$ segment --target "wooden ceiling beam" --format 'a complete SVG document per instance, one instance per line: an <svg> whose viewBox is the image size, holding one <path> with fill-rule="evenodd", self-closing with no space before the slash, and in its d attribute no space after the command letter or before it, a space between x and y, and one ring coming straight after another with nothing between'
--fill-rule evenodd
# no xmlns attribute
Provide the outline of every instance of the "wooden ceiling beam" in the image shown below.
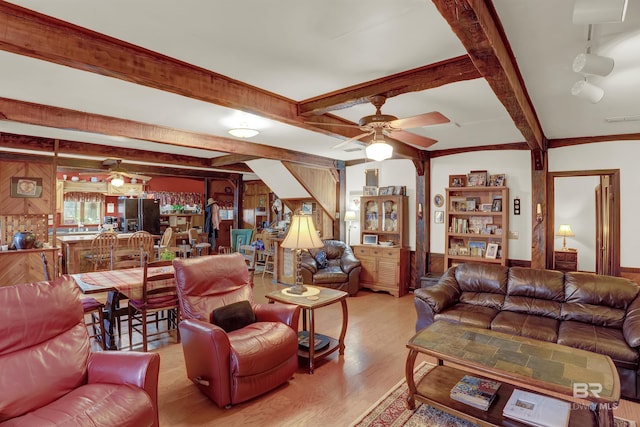
<svg viewBox="0 0 640 427"><path fill-rule="evenodd" d="M94 73L234 109L247 112L309 130L346 138L354 137L360 133L359 129L341 126L329 130L306 123L303 117L299 116L297 102L225 76L131 44L7 2L0 2L0 49L89 72ZM409 147L397 153L404 157L416 156L419 150ZM345 120L327 114L323 119L331 124L344 124ZM113 134L111 129L104 129L104 134ZM221 150L232 154L238 151Z"/></svg>
<svg viewBox="0 0 640 427"><path fill-rule="evenodd" d="M282 149L261 144L256 144L234 139L177 130L165 127L89 113L4 98L0 98L0 116L11 121L55 128L87 132L104 135L117 136L183 147L201 149L218 152L257 156L263 158L281 160L287 160L292 162L323 167L334 167L334 160L305 153Z"/></svg>
<svg viewBox="0 0 640 427"><path fill-rule="evenodd" d="M546 151L547 147L547 142L515 61L502 27L492 4L484 0L432 0L441 14L449 24L466 49L473 63L492 88L495 94L505 107L517 127L523 135L530 149Z"/></svg>
<svg viewBox="0 0 640 427"><path fill-rule="evenodd" d="M389 76L352 86L302 101L298 103L298 113L303 116L312 116L326 113L332 110L344 109L356 105L370 102L370 97L376 95L383 95L388 98L407 93L427 90L448 84L482 77L467 54L458 57L406 71Z"/></svg>
<svg viewBox="0 0 640 427"><path fill-rule="evenodd" d="M229 155L217 157L210 159L208 163L212 167L227 167L233 165L260 158L260 157L252 155L247 155L235 154L233 155Z"/></svg>

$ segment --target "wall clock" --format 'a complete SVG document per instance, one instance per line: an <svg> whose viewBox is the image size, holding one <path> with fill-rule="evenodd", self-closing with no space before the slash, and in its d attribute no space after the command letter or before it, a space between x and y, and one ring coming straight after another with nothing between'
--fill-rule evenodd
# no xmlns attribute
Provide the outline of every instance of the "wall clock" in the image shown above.
<svg viewBox="0 0 640 427"><path fill-rule="evenodd" d="M443 206L444 202L444 197L440 194L436 194L433 200L436 207L440 207Z"/></svg>

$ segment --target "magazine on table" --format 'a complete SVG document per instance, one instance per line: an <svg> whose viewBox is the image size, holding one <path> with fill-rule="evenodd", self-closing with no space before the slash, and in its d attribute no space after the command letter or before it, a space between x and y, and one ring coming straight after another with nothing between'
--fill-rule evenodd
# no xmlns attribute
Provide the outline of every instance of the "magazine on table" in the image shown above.
<svg viewBox="0 0 640 427"><path fill-rule="evenodd" d="M569 419L571 406L569 402L545 396L516 389L512 394L505 406L503 410L503 416L517 420L531 426L540 427L567 427L569 423Z"/></svg>
<svg viewBox="0 0 640 427"><path fill-rule="evenodd" d="M464 403L482 410L487 410L497 395L497 391L501 384L500 382L474 377L466 374L452 389L449 396L454 400Z"/></svg>

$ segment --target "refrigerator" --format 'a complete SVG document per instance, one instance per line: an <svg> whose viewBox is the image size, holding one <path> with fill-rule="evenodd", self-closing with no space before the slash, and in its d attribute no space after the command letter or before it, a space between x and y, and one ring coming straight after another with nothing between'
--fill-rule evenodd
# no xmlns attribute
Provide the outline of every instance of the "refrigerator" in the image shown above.
<svg viewBox="0 0 640 427"><path fill-rule="evenodd" d="M122 231L126 232L145 231L155 235L160 235L160 208L158 200L137 198L139 199L120 198L118 205L118 209Z"/></svg>

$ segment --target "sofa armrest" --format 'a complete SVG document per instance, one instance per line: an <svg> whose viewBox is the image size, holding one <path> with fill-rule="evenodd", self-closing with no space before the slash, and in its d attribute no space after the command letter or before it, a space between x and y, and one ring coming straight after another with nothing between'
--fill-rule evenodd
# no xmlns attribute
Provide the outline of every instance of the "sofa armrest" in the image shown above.
<svg viewBox="0 0 640 427"><path fill-rule="evenodd" d="M289 326L297 333L298 329L299 316L300 312L300 307L294 305L282 304L257 304L254 306L254 310L256 317L256 321L273 322L281 322Z"/></svg>
<svg viewBox="0 0 640 427"><path fill-rule="evenodd" d="M135 385L145 390L151 399L154 407L156 420L154 425L159 426L158 411L158 382L160 359L159 354L155 353L131 352L92 352L89 357L87 369L88 383L100 383L123 384Z"/></svg>
<svg viewBox="0 0 640 427"><path fill-rule="evenodd" d="M185 319L179 323L179 327L187 374L188 378L195 383L202 392L216 402L230 402L230 373L231 347L229 339L224 329L210 323L194 319Z"/></svg>
<svg viewBox="0 0 640 427"><path fill-rule="evenodd" d="M300 258L301 262L300 263L301 268L309 271L312 275L316 273L318 271L318 267L317 263L315 259L309 252L305 251L301 253Z"/></svg>
<svg viewBox="0 0 640 427"><path fill-rule="evenodd" d="M350 252L346 252L341 258L341 268L344 272L348 274L355 268L361 266L361 262Z"/></svg>
<svg viewBox="0 0 640 427"><path fill-rule="evenodd" d="M627 310L624 322L623 323L623 335L628 345L633 348L640 348L640 296L639 294L630 305Z"/></svg>
<svg viewBox="0 0 640 427"><path fill-rule="evenodd" d="M453 305L459 301L461 293L455 278L455 267L452 267L443 275L436 285L426 288L422 288L414 290L414 303L418 316L416 324L416 332L432 323L436 314Z"/></svg>

